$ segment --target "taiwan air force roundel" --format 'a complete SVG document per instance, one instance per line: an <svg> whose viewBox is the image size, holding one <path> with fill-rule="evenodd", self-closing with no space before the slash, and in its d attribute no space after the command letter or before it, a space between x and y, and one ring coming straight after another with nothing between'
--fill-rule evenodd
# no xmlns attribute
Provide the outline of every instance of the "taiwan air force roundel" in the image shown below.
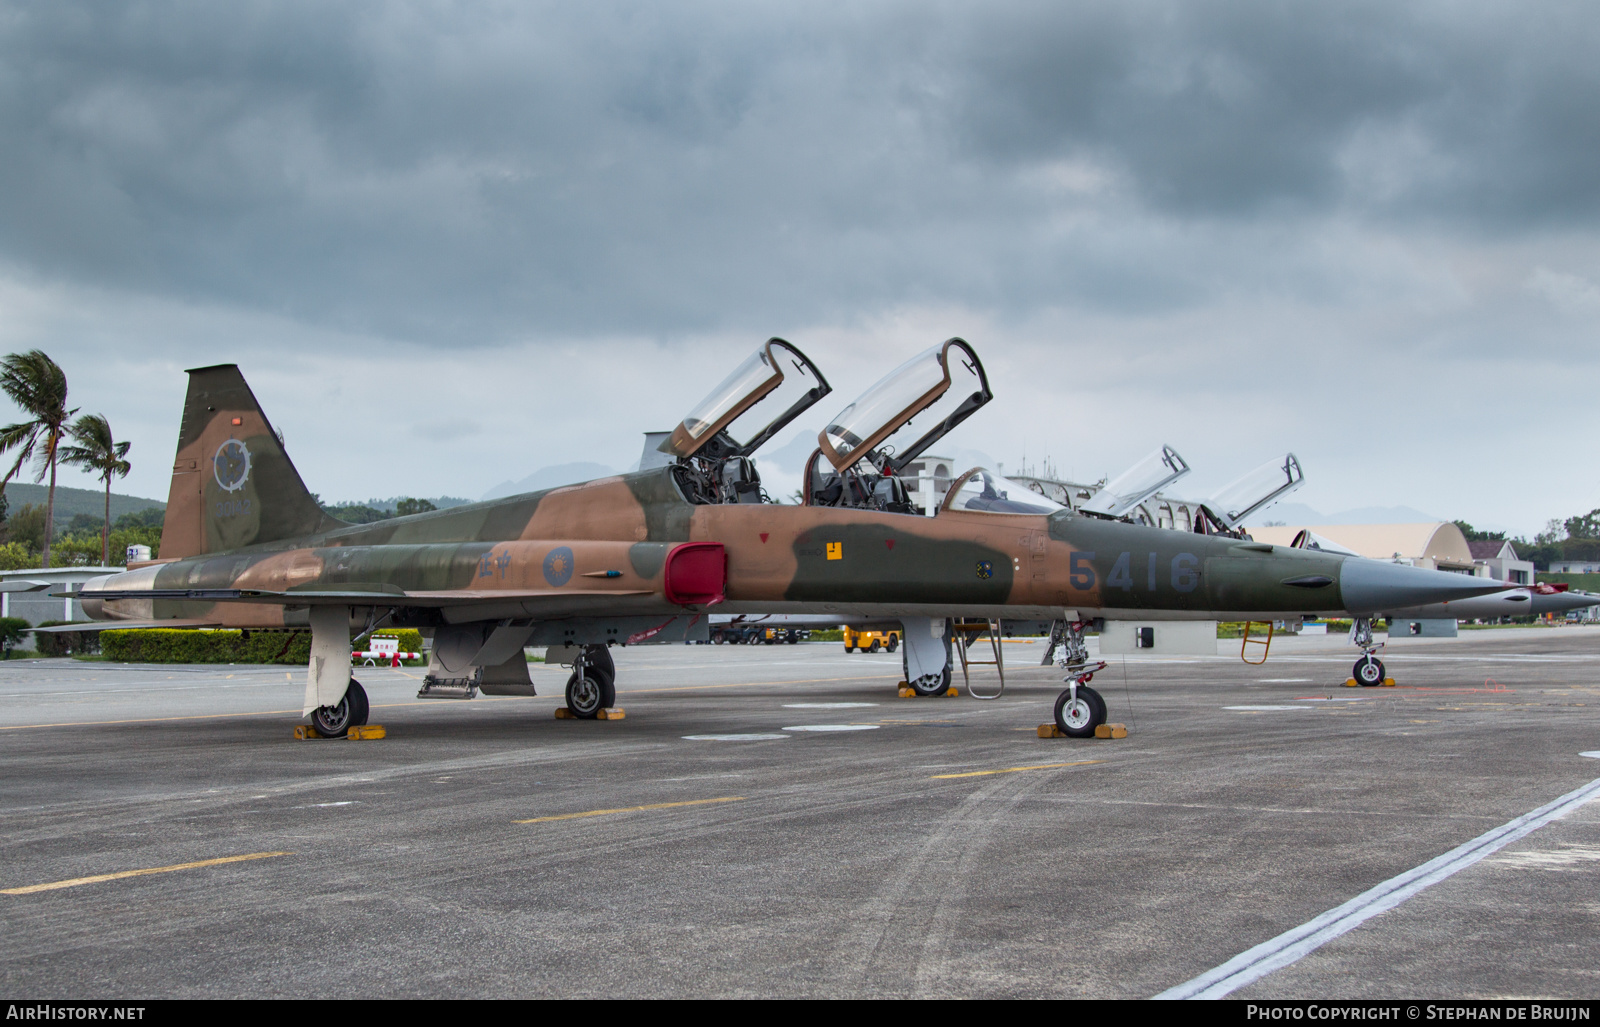
<svg viewBox="0 0 1600 1027"><path fill-rule="evenodd" d="M571 578L574 570L574 556L570 547L562 546L549 552L545 558L542 567L544 576L549 584L554 587L564 586Z"/></svg>
<svg viewBox="0 0 1600 1027"><path fill-rule="evenodd" d="M225 491L232 492L241 489L247 481L251 467L249 450L241 440L229 439L221 445L214 455L213 463L215 477L218 483Z"/></svg>

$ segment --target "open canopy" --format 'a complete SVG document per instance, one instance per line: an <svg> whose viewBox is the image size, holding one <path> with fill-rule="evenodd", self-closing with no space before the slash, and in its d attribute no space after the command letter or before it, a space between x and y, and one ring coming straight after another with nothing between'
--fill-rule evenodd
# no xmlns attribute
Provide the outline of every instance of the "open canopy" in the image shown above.
<svg viewBox="0 0 1600 1027"><path fill-rule="evenodd" d="M1282 458L1272 460L1250 471L1224 486L1204 505L1226 528L1236 529L1252 514L1292 493L1303 484L1304 476L1296 457L1291 453Z"/></svg>
<svg viewBox="0 0 1600 1027"><path fill-rule="evenodd" d="M973 348L962 339L953 338L906 361L868 389L862 396L841 411L818 437L821 450L836 470L843 472L921 414L929 414L923 421L930 428L913 442L894 452L889 464L897 472L992 398L983 368Z"/></svg>
<svg viewBox="0 0 1600 1027"><path fill-rule="evenodd" d="M815 364L794 346L775 336L739 365L696 406L660 447L660 451L681 458L692 456L723 431L727 431L736 454L747 457L802 412L832 391Z"/></svg>
<svg viewBox="0 0 1600 1027"><path fill-rule="evenodd" d="M1080 512L1112 518L1122 517L1153 495L1188 473L1191 468L1171 446L1163 445L1111 481L1081 506Z"/></svg>
<svg viewBox="0 0 1600 1027"><path fill-rule="evenodd" d="M973 512L1043 515L1053 514L1066 508L1023 485L981 467L977 467L965 472L953 485L940 509Z"/></svg>

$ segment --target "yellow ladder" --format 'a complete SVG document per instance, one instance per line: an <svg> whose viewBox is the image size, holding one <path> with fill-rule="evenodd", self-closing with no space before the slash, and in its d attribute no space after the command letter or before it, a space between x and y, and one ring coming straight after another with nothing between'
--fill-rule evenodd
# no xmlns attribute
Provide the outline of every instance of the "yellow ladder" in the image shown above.
<svg viewBox="0 0 1600 1027"><path fill-rule="evenodd" d="M1259 665L1266 663L1270 650L1270 646L1274 630L1274 621L1260 622L1249 621L1244 624L1241 646L1241 661L1251 665ZM1267 635L1265 639L1251 639L1250 630L1255 623L1262 623L1266 626ZM1249 644L1255 644L1263 647L1261 658L1257 660L1251 660L1247 654Z"/></svg>

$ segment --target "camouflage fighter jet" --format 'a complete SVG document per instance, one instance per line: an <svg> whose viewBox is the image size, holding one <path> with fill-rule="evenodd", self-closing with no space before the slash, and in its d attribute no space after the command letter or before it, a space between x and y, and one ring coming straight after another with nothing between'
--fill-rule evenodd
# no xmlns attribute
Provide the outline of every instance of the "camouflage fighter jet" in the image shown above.
<svg viewBox="0 0 1600 1027"><path fill-rule="evenodd" d="M248 629L309 628L313 638L303 708L321 734L338 735L366 720L366 694L350 675L350 634L380 625L415 626L434 638L423 694L533 694L523 646L573 647L566 702L578 717L593 717L614 702L615 669L608 646L706 638L708 610L900 619L904 624L910 686L927 695L944 689L951 669L947 617L1052 619L1071 624L1067 688L1057 703L1057 723L1068 735L1087 736L1105 717L1105 705L1089 686L1081 629L1092 619L1267 619L1304 613L1365 616L1380 609L1444 601L1504 589L1506 584L1410 567L1083 517L981 468L960 476L935 517L912 516L896 470L990 398L987 378L970 345L953 338L898 367L830 423L808 468L803 506L766 502L748 454L828 392L815 366L790 344L774 338L739 367L664 441L665 466L507 498L356 526L329 517L309 493L236 365L190 370L159 560L94 580L79 593L86 613L107 626L222 626ZM899 453L885 441L916 418L928 429Z"/></svg>

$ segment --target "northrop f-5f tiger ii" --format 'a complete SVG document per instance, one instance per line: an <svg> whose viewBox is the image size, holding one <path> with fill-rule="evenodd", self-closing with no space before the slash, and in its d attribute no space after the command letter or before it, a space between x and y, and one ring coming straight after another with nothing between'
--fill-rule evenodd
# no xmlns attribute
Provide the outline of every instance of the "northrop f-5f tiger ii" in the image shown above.
<svg viewBox="0 0 1600 1027"><path fill-rule="evenodd" d="M1507 588L1506 583L1222 536L1183 533L1074 513L983 468L957 477L936 516L914 516L898 471L991 397L987 376L970 344L954 338L900 365L829 422L809 463L798 506L768 502L749 454L830 391L818 368L793 345L773 338L735 369L663 442L661 466L553 489L362 525L344 524L325 513L305 486L236 365L190 370L159 559L87 583L80 594L86 613L106 626L309 628L313 639L302 708L320 734L338 736L367 720L367 698L350 671L351 632L410 625L433 637L423 694L534 694L522 649L529 645L573 647L566 705L577 717L593 717L614 703L613 646L705 638L708 612L827 613L903 621L908 685L922 695L943 692L951 679L948 617L1052 619L1069 626L1061 641L1067 686L1056 703L1057 726L1069 736L1088 736L1107 714L1094 689L1082 629L1094 619L1271 619L1308 613L1365 618L1378 611L1463 598Z"/></svg>

